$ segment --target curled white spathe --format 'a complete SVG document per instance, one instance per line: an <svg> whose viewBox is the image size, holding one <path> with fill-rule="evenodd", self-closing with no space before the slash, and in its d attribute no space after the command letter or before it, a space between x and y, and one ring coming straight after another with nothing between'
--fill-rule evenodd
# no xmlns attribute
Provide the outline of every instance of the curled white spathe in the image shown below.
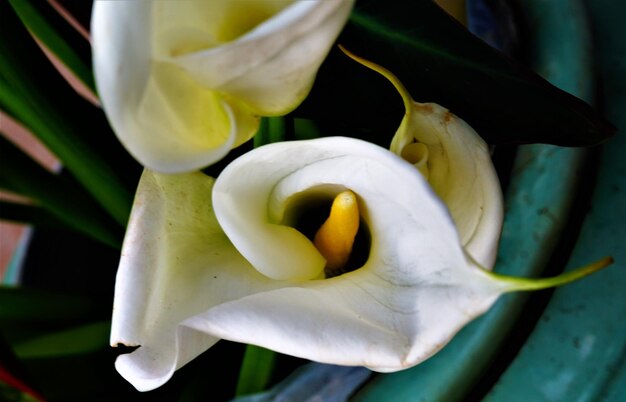
<svg viewBox="0 0 626 402"><path fill-rule="evenodd" d="M354 0L298 1L263 1L191 0L182 2L166 1L125 1L99 1L95 3L92 18L92 36L94 71L97 86L103 107L116 135L131 154L146 167L156 171L171 173L195 170L214 163L235 147L250 139L257 130L259 116L284 114L294 109L308 94L318 69L349 16Z"/></svg>
<svg viewBox="0 0 626 402"><path fill-rule="evenodd" d="M409 144L420 144L429 153L415 164L426 174L430 185L448 208L460 234L462 243L469 254L484 267L491 269L495 262L499 243L493 240L499 238L503 220L503 202L499 179L492 163L488 147L479 135L464 121L445 108L435 103L419 103L411 100L411 111L405 117L392 142L390 149L400 156Z"/></svg>
<svg viewBox="0 0 626 402"><path fill-rule="evenodd" d="M230 164L216 181L200 173L166 175L145 171L139 186L124 245L116 284L111 343L141 346L134 352L118 357L116 369L140 391L159 387L180 367L221 339L250 343L284 353L326 363L365 366L380 372L401 370L421 362L439 350L468 321L485 311L505 288L466 257L450 213L416 169L391 152L360 140L336 137L316 140L272 144L251 151ZM307 198L330 197L346 187L358 195L361 216L371 235L370 256L360 269L329 279L318 279L325 262L309 240L289 225L290 208L306 208Z"/></svg>
<svg viewBox="0 0 626 402"><path fill-rule="evenodd" d="M491 269L495 262L498 244L494 239L499 238L503 220L503 200L499 181L487 145L477 133L467 123L447 109L435 103L422 103L414 101L411 95L401 82L392 72L377 64L362 58L342 47L343 51L354 60L377 72L389 80L396 88L403 100L405 108L405 114L399 127L391 142L390 150L411 163L423 174L435 192L447 206L460 234L462 244L473 259L486 268Z"/></svg>

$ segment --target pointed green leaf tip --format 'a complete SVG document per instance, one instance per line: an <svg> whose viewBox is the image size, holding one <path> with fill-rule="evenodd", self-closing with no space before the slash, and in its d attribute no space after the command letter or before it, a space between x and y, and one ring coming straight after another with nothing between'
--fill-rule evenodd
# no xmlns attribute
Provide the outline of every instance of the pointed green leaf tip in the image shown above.
<svg viewBox="0 0 626 402"><path fill-rule="evenodd" d="M521 278L508 276L485 270L490 277L502 283L505 287L502 293L517 291L531 291L557 287L571 283L588 276L614 263L613 257L607 256L595 262L565 273L553 277L545 278Z"/></svg>

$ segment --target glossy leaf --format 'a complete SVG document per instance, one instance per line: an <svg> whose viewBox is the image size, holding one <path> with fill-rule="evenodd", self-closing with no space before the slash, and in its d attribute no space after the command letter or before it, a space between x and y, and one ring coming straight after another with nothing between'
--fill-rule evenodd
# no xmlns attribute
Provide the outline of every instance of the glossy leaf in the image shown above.
<svg viewBox="0 0 626 402"><path fill-rule="evenodd" d="M96 239L113 247L120 248L122 236L121 229L82 188L66 178L49 172L32 160L18 148L1 136L0 141L4 155L0 161L0 188L32 198L51 213L59 220L74 230ZM3 211L1 215L5 215L8 211Z"/></svg>
<svg viewBox="0 0 626 402"><path fill-rule="evenodd" d="M466 121L489 143L549 143L564 146L583 146L601 143L611 136L615 129L584 102L556 88L526 68L505 57L475 37L430 1L399 2L390 8L387 3L374 0L364 0L357 4L345 29L338 41L349 50L370 61L384 65L403 82L416 101L438 103ZM387 147L402 115L402 103L397 97L392 86L374 73L360 70L358 65L335 49L320 70L314 89L305 103L295 111L295 116L331 121L343 131L342 135L358 136Z"/></svg>

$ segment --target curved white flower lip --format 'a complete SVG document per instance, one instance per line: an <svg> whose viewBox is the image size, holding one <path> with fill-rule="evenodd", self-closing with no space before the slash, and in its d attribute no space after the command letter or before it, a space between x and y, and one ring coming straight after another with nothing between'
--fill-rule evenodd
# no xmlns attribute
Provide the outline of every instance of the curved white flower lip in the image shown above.
<svg viewBox="0 0 626 402"><path fill-rule="evenodd" d="M273 18L262 23L236 40L218 47L172 58L173 61L188 71L194 78L207 87L247 99L237 88L242 86L235 81L250 73L260 80L256 83L245 77L248 86L267 86L264 82L272 81L275 86L282 85L277 81L288 80L291 86L301 89L294 91L278 91L264 94L263 106L257 113L268 115L284 114L293 108L292 104L301 102L312 84L315 73L346 20L355 0L326 0L324 1L297 1L283 10ZM257 109L256 102L252 101L247 104L251 109ZM284 32L289 34L277 35L276 32ZM317 31L317 35L310 34Z"/></svg>
<svg viewBox="0 0 626 402"><path fill-rule="evenodd" d="M395 136L390 149L400 155L405 146L415 140L428 147L428 165L429 182L437 194L447 206L460 234L462 243L469 254L484 267L491 269L495 263L504 214L502 193L499 180L494 168L487 145L468 124L445 108L437 104L413 102L412 110L406 124L401 126Z"/></svg>
<svg viewBox="0 0 626 402"><path fill-rule="evenodd" d="M222 173L213 187L213 179L198 173L171 176L144 171L126 236L116 286L111 342L141 346L132 353L120 356L115 364L119 372L139 390L150 390L162 384L180 367L220 339L249 343L292 355L327 363L365 366L377 371L397 371L414 365L434 354L468 321L485 311L507 287L467 260L449 212L416 169L396 155L380 147L359 140L338 137L304 141L280 143L260 147L235 160ZM309 192L333 194L346 187L357 194L362 218L371 233L370 255L363 268L329 279L317 280L325 261L308 239L294 229L280 224L293 197L307 197Z"/></svg>
<svg viewBox="0 0 626 402"><path fill-rule="evenodd" d="M191 171L212 164L227 154L229 150L249 140L257 131L259 116L282 114L294 109L308 94L318 69L349 16L354 0L341 0L298 2L280 9L272 2L257 4L279 10L270 18L230 41L221 42L212 36L211 26L196 30L197 18L207 18L207 24L220 24L219 13L238 4L225 1L189 1L179 3L160 1L100 1L95 3L92 18L92 32L94 72L102 104L114 131L122 143L139 162L153 170L168 173ZM195 49L196 43L206 43L206 48Z"/></svg>

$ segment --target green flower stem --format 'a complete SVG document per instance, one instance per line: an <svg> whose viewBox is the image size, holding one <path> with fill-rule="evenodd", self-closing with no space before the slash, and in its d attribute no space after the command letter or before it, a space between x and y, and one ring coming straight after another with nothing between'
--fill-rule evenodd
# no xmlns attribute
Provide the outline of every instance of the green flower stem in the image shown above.
<svg viewBox="0 0 626 402"><path fill-rule="evenodd" d="M273 143L283 141L285 140L287 129L287 123L285 117L267 117L268 125L269 143Z"/></svg>
<svg viewBox="0 0 626 402"><path fill-rule="evenodd" d="M255 148L259 147L268 143L269 143L269 123L267 117L261 117L259 127L257 132L253 138L253 143Z"/></svg>
<svg viewBox="0 0 626 402"><path fill-rule="evenodd" d="M312 120L300 118L294 118L294 140L301 140L318 138L322 137L322 133L320 129L314 121Z"/></svg>
<svg viewBox="0 0 626 402"><path fill-rule="evenodd" d="M279 116L275 117L262 117L261 120L258 131L254 138L254 148L267 144L284 141L289 137L292 137L294 129L294 123L293 118L286 116Z"/></svg>
<svg viewBox="0 0 626 402"><path fill-rule="evenodd" d="M274 368L276 357L276 353L272 351L253 345L248 345L246 349L239 375L236 391L236 396L256 393L264 390L269 382Z"/></svg>
<svg viewBox="0 0 626 402"><path fill-rule="evenodd" d="M491 277L501 283L505 284L504 292L523 291L531 291L557 287L576 281L602 269L610 265L614 262L613 258L609 256L587 265L554 277L546 278L521 278L508 276L488 271L484 271Z"/></svg>

